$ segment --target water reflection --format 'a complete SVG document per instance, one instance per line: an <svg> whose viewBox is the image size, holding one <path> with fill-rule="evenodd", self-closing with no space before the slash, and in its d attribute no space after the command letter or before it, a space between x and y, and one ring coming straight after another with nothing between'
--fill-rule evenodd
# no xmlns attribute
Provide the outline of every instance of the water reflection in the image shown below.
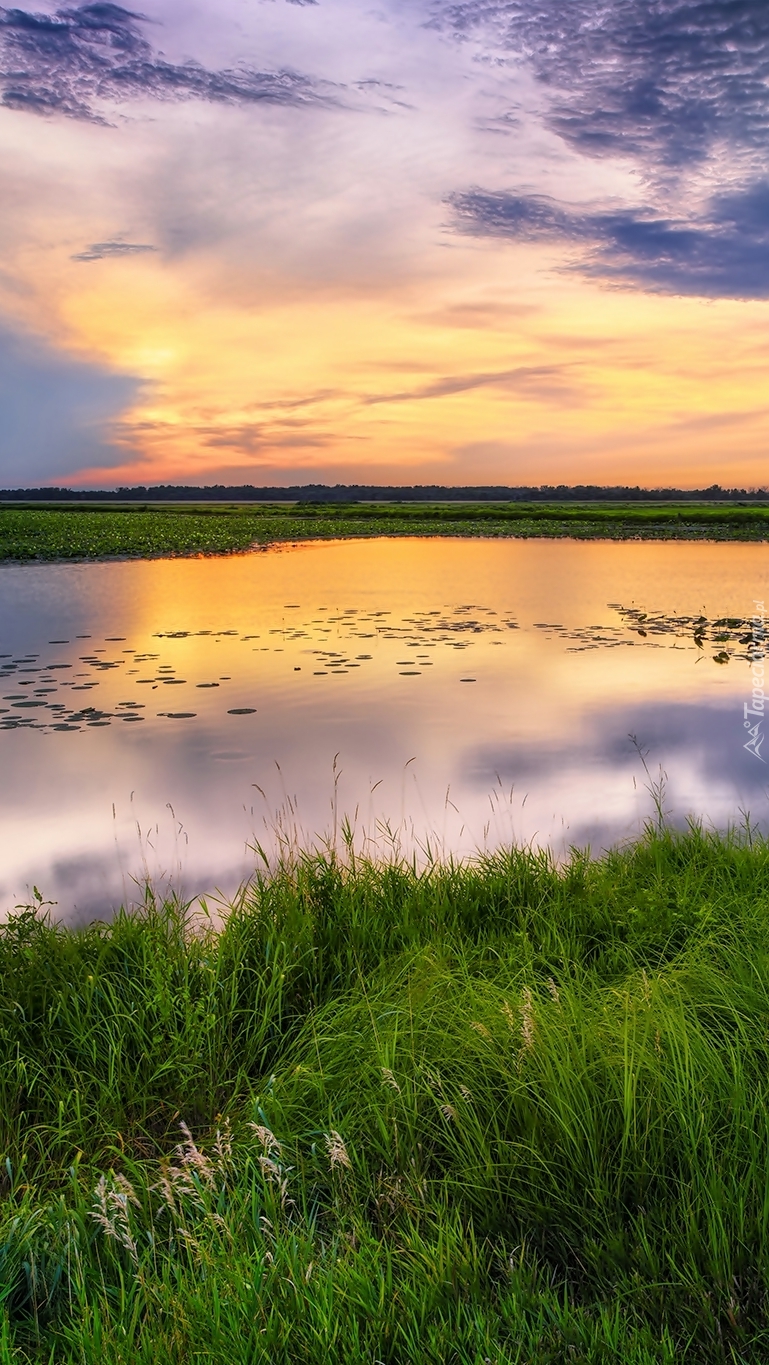
<svg viewBox="0 0 769 1365"><path fill-rule="evenodd" d="M307 545L227 559L0 567L0 753L2 757L0 911L26 899L34 882L68 914L103 913L118 900L131 898L143 876L169 880L188 893L232 889L253 868L255 840L269 853L278 837L311 840L347 811L373 839L457 854L508 839L601 844L634 832L650 803L631 733L667 771L671 809L725 823L745 805L760 819L767 807L765 765L744 749L742 703L749 693L753 603L764 596L767 559L763 545L387 540Z"/></svg>

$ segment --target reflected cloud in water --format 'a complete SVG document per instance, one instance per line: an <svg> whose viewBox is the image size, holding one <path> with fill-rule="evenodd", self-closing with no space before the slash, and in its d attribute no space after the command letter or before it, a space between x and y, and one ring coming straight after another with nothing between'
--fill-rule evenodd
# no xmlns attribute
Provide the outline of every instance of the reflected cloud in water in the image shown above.
<svg viewBox="0 0 769 1365"><path fill-rule="evenodd" d="M463 855L509 842L549 844L558 855L574 844L600 847L638 832L652 808L642 763L628 736L635 734L653 776L662 765L674 820L697 816L721 826L738 819L741 806L761 822L767 807L765 764L744 749L743 704L749 693L753 601L764 596L764 546L560 542L383 540L309 545L227 559L0 567L1 747L5 783L0 798L0 913L28 899L35 884L65 918L88 918L141 899L144 881L186 896L232 894L260 860L340 834L343 815L351 819L358 846L374 854Z"/></svg>
<svg viewBox="0 0 769 1365"><path fill-rule="evenodd" d="M677 702L627 705L584 715L582 732L553 744L528 742L524 736L510 744L483 746L464 755L466 779L486 793L499 783L504 791L513 788L541 809L564 784L589 796L589 805L598 797L598 809L591 814L575 814L568 829L573 844L605 846L607 839L620 839L637 831L637 808L629 829L623 802L613 818L607 796L617 787L642 793L639 804L649 817L654 813L650 787L663 779L665 806L671 824L681 827L689 817L701 815L720 828L743 819L743 812L765 827L769 824L769 768L744 748L743 716L737 705L708 705Z"/></svg>

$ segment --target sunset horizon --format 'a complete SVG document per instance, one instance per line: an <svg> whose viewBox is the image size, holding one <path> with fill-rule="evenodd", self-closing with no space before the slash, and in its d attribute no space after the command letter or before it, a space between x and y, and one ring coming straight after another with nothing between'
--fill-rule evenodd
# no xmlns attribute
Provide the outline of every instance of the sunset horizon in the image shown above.
<svg viewBox="0 0 769 1365"><path fill-rule="evenodd" d="M769 186L761 156L767 132L766 56L769 13L757 3L707 6L703 0L612 0L597 13L579 0L524 9L508 0L422 0L370 8L344 0L209 0L192 10L157 0L139 12L111 3L0 10L0 145L6 193L0 285L0 486L90 488L164 484L524 486L763 487L767 477L766 323L769 292Z"/></svg>
<svg viewBox="0 0 769 1365"><path fill-rule="evenodd" d="M0 1365L707 1365L769 1361L769 727L769 0L141 0L0 0L0 1047Z"/></svg>

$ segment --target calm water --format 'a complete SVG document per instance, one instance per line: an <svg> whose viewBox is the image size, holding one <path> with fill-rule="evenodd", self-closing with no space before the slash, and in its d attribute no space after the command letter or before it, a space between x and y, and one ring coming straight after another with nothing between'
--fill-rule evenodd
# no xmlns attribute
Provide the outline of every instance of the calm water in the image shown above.
<svg viewBox="0 0 769 1365"><path fill-rule="evenodd" d="M747 622L768 590L769 560L765 546L513 541L379 541L304 545L231 558L80 565L0 566L0 772L0 913L28 899L33 883L68 917L93 915L137 896L137 879L169 880L187 894L231 892L254 867L256 842L270 854L281 837L309 843L354 816L358 839L462 854L510 840L600 846L635 833L652 807L632 733L647 752L650 771L668 774L667 805L679 821L692 812L721 827L746 808L764 825L769 814L767 765L746 750L743 707L752 690Z"/></svg>

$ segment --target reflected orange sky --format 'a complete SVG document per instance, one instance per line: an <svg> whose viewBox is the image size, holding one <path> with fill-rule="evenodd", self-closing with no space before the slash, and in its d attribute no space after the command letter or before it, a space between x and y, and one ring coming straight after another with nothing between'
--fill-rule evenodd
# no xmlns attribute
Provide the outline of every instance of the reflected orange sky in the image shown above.
<svg viewBox="0 0 769 1365"><path fill-rule="evenodd" d="M0 566L1 750L5 781L0 802L0 912L23 900L33 883L71 912L90 912L136 894L136 878L167 879L190 895L233 890L254 870L256 841L273 856L283 837L307 847L353 818L361 846L381 857L394 837L403 851L463 856L509 842L549 845L559 857L573 843L599 848L637 833L652 809L647 780L665 768L673 818L695 815L723 827L743 808L767 823L765 767L744 751L743 704L750 690L750 669L735 630L727 663L716 663L717 617L749 618L756 598L769 597L765 550L757 545L383 539L306 545L224 558L78 565ZM664 628L638 636L627 608L658 614ZM694 641L691 622L704 615L711 623L705 644ZM634 735L648 758L647 774L629 736Z"/></svg>

